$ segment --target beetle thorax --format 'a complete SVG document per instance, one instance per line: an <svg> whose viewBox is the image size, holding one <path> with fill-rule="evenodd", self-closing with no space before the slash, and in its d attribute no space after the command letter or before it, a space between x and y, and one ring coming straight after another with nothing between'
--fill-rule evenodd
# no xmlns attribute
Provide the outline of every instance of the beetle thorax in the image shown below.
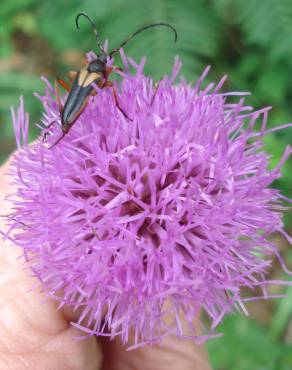
<svg viewBox="0 0 292 370"><path fill-rule="evenodd" d="M90 85L94 82L98 84L102 81L106 79L106 69L107 55L105 54L99 54L101 55L97 55L97 58L88 63L86 67L85 68L80 70L78 80L78 85L81 87L86 87Z"/></svg>

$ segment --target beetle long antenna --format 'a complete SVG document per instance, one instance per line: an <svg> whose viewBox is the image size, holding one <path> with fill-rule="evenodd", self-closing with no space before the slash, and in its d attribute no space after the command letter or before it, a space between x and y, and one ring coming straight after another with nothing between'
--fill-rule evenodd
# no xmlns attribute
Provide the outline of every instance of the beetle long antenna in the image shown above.
<svg viewBox="0 0 292 370"><path fill-rule="evenodd" d="M143 27L139 29L130 35L116 48L112 50L109 54L110 58L124 46L133 38L140 33L150 28L160 26L165 26L169 28L174 32L175 36L175 43L177 40L177 32L175 28L171 25L170 24L161 22L162 23L154 23Z"/></svg>
<svg viewBox="0 0 292 370"><path fill-rule="evenodd" d="M77 29L79 29L79 18L80 16L84 16L89 22L91 25L96 38L97 44L100 50L104 53L105 53L103 47L101 45L99 38L98 32L95 24L91 17L86 13L84 12L80 12L76 17L76 19L75 20Z"/></svg>

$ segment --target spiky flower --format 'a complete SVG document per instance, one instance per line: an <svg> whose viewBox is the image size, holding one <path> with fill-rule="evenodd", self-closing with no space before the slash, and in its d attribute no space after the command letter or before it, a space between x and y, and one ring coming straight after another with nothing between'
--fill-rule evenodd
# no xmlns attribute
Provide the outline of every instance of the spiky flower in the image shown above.
<svg viewBox="0 0 292 370"><path fill-rule="evenodd" d="M21 247L33 273L39 280L48 296L81 311L80 320L74 324L89 334L119 336L125 344L132 335L136 346L161 340L166 334L172 333L184 338L204 339L213 335L215 328L224 316L236 307L245 307L241 288L266 288L269 283L266 279L273 255L280 258L277 248L268 238L271 233L283 230L281 196L278 190L268 187L274 180L280 177L280 168L292 150L287 148L278 166L272 170L268 169L269 157L263 148L263 136L271 130L265 130L269 107L256 111L244 104L244 93L220 93L224 78L217 86L210 84L204 89L200 88L207 70L194 87L181 80L174 85L181 64L177 59L171 77L164 77L156 87L151 79L143 74L144 59L139 65L123 56L126 71L119 87L118 103L131 119L127 119L116 106L111 89L98 90L98 94L90 98L88 105L71 130L59 144L50 149L61 134L59 125L53 126L47 143L38 142L28 147L28 119L22 103L13 117L19 151L10 170L18 190L13 201L14 211L10 218L13 240ZM43 125L47 126L60 118L54 90L47 81L45 95L40 97L44 108ZM201 333L196 330L199 311L205 313L210 322ZM134 75L127 72L128 62L135 68ZM254 129L256 122L261 122L261 129L258 133ZM237 103L228 102L230 95L238 99Z"/></svg>

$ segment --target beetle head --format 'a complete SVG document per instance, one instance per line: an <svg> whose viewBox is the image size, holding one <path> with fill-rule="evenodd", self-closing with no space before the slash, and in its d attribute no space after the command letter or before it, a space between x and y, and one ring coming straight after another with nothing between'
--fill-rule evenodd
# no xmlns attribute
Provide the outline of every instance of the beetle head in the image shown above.
<svg viewBox="0 0 292 370"><path fill-rule="evenodd" d="M91 73L104 73L106 68L107 56L107 55L103 53L98 55L97 54L97 58L89 63L87 69L88 72Z"/></svg>

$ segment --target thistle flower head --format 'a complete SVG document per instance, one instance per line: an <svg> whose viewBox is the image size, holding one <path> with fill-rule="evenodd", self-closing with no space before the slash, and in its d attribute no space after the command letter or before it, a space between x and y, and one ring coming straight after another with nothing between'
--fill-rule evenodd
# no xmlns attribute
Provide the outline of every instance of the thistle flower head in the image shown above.
<svg viewBox="0 0 292 370"><path fill-rule="evenodd" d="M20 150L14 161L11 171L17 191L13 200L14 211L10 219L14 232L12 238L21 247L33 273L40 281L47 295L82 312L79 321L74 324L89 334L119 336L126 344L130 334L134 336L134 346L158 341L170 333L199 340L210 336L223 317L237 307L243 307L242 288L264 288L270 283L266 279L273 255L279 256L276 246L267 239L271 233L282 230L282 206L279 191L268 186L280 176L280 168L291 152L288 148L278 166L272 170L268 169L269 157L262 147L269 107L256 111L244 104L244 93L220 93L224 78L218 85L210 84L204 90L201 86L207 70L194 86L187 84L183 78L174 83L180 68L180 61L176 60L171 77L165 76L156 86L152 79L143 74L144 59L139 65L122 55L126 70L118 90L118 103L131 119L127 119L117 107L111 89L98 89L98 94L90 98L87 106L70 131L58 145L49 149L61 134L60 125L52 125L47 145L40 140L28 147L28 118L22 105L13 115L16 138ZM44 109L42 124L47 127L54 120L60 121L54 90L48 82L44 96L40 96ZM199 333L196 328L199 312L205 312L210 324ZM261 129L258 133L253 128L257 122L261 122ZM130 63L135 68L134 75L127 72ZM235 96L237 103L229 102L230 95ZM181 322L182 316L187 324L187 329Z"/></svg>

